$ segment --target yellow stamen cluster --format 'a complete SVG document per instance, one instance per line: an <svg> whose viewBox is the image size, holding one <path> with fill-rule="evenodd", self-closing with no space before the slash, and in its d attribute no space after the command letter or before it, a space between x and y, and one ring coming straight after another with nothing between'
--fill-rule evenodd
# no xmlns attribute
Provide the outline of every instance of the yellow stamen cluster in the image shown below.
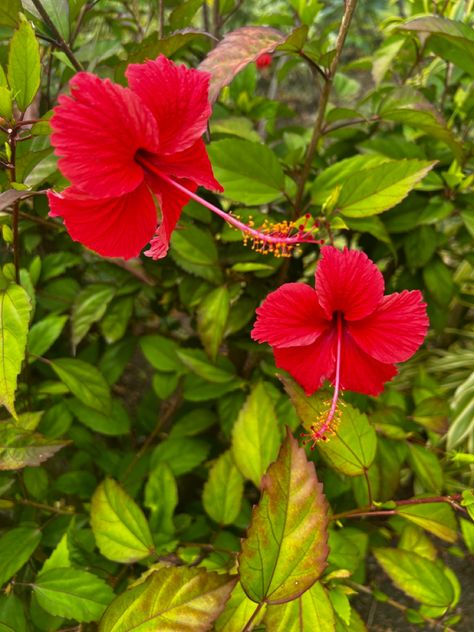
<svg viewBox="0 0 474 632"><path fill-rule="evenodd" d="M331 401L327 400L324 402L324 406L319 413L315 422L311 425L308 433L304 433L300 436L306 437L304 444L311 443L311 451L315 448L316 443L320 441L326 442L333 436L335 435L342 416L342 411L345 405L343 401L339 400L336 408L332 416L330 415Z"/></svg>

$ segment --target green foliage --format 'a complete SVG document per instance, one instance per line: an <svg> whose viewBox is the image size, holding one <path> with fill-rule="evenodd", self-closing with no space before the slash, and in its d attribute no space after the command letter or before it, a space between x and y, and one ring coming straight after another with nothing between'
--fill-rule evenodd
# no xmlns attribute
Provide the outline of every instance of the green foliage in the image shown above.
<svg viewBox="0 0 474 632"><path fill-rule="evenodd" d="M393 627L465 629L472 595L464 576L474 549L474 383L473 379L474 95L474 27L464 2L358 2L351 20L347 13L354 3L289 0L251 2L188 0L184 2L41 0L42 11L30 0L0 0L0 440L0 632L43 632L81 627L102 632L204 630L219 632L364 632L368 620L381 629L388 619ZM387 294L419 289L428 306L430 327L426 343L376 398L343 391L329 440L301 447L329 410L333 389L327 382L310 398L285 372L277 371L271 350L249 335L261 300L284 283L313 283L319 244L302 244L285 257L262 256L263 247L193 200L182 210L166 258L104 259L71 239L61 220L49 216L45 191L66 188L51 143L53 109L78 68L124 84L126 67L160 55L210 73L212 116L204 139L215 175L225 189L223 195L201 190L196 193L246 223L269 232L308 230L317 241L364 251L383 273ZM269 52L271 63L262 69L254 63L260 54ZM371 615L366 603L378 601Z"/></svg>

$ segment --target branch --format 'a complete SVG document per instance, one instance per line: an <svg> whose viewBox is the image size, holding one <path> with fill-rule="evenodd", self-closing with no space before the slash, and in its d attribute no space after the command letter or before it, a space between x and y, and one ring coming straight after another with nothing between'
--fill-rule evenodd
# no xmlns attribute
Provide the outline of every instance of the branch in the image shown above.
<svg viewBox="0 0 474 632"><path fill-rule="evenodd" d="M77 72L84 70L82 64L78 61L70 48L57 29L55 25L42 5L40 0L31 0L37 10L45 24L46 24L56 40L58 45L71 62Z"/></svg>
<svg viewBox="0 0 474 632"><path fill-rule="evenodd" d="M346 0L344 13L337 37L335 55L328 71L324 78L324 83L319 102L311 140L306 155L305 160L298 184L298 187L294 203L295 215L298 217L303 197L305 185L309 175L313 158L320 138L324 119L334 77L342 52L345 41L357 2L357 0Z"/></svg>
<svg viewBox="0 0 474 632"><path fill-rule="evenodd" d="M448 503L455 509L459 511L465 512L465 509L458 503L462 498L462 494L451 494L453 495L431 497L415 498L405 500L393 501L396 506L397 507L409 505L415 505L435 503ZM330 516L331 521L347 518L353 518L379 516L386 516L397 515L397 509L379 509L375 506L369 506L364 508L351 510Z"/></svg>

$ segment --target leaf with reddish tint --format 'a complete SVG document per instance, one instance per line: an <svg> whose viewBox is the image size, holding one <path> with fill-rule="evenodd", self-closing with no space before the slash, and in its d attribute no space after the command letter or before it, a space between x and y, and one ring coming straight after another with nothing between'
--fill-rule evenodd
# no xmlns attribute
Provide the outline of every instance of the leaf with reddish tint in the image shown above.
<svg viewBox="0 0 474 632"><path fill-rule="evenodd" d="M206 571L202 569L181 567L162 568L153 573L143 582L124 592L111 603L100 622L99 632L126 632L130 630L140 630L140 632L175 632L179 630L183 632L204 632L211 629L213 623L222 611L236 581L236 577Z"/></svg>
<svg viewBox="0 0 474 632"><path fill-rule="evenodd" d="M221 89L230 83L237 73L250 63L256 60L261 54L273 52L277 46L286 41L286 36L273 28L262 26L246 26L226 34L222 41L210 52L200 65L198 69L211 73L209 96L211 102L215 101Z"/></svg>
<svg viewBox="0 0 474 632"><path fill-rule="evenodd" d="M288 432L277 459L270 467L261 482L262 494L259 504L254 508L247 539L243 541L239 562L239 572L242 585L249 598L258 603L263 601L269 604L283 603L297 598L315 583L325 568L328 554L327 535L327 504L313 464L308 461L304 450L298 446L296 439Z"/></svg>
<svg viewBox="0 0 474 632"><path fill-rule="evenodd" d="M19 426L12 423L3 422L0 428L0 471L5 470L16 470L28 466L38 466L44 461L50 458L58 451L70 443L69 441L58 440L45 437L40 434L27 431Z"/></svg>

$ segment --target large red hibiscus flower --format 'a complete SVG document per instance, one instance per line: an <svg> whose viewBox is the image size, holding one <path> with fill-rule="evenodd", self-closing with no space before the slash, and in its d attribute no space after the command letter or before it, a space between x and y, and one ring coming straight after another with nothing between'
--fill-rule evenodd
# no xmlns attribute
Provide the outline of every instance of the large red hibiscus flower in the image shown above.
<svg viewBox="0 0 474 632"><path fill-rule="evenodd" d="M78 73L70 82L71 95L61 95L51 121L53 132L51 140L59 159L59 168L72 185L61 193L49 192L50 215L62 217L72 238L104 256L130 258L138 255L148 241L152 244L146 254L156 259L166 255L171 234L179 218L183 207L199 185L219 192L223 189L214 177L202 138L211 110L208 100L209 74L174 64L163 55L153 61L129 65L126 74L129 84L127 88L85 72ZM177 189L172 182L182 185Z"/></svg>
<svg viewBox="0 0 474 632"><path fill-rule="evenodd" d="M383 389L385 383L398 373L395 363L405 361L412 356L424 340L429 323L423 298L419 291L405 291L384 296L384 280L378 268L362 251L322 247L322 257L316 270L315 289L301 283L286 283L268 296L257 310L257 318L251 337L258 342L266 342L272 345L277 366L288 371L309 395L319 389L326 379L334 386L333 415L340 388L370 395L378 395Z"/></svg>

